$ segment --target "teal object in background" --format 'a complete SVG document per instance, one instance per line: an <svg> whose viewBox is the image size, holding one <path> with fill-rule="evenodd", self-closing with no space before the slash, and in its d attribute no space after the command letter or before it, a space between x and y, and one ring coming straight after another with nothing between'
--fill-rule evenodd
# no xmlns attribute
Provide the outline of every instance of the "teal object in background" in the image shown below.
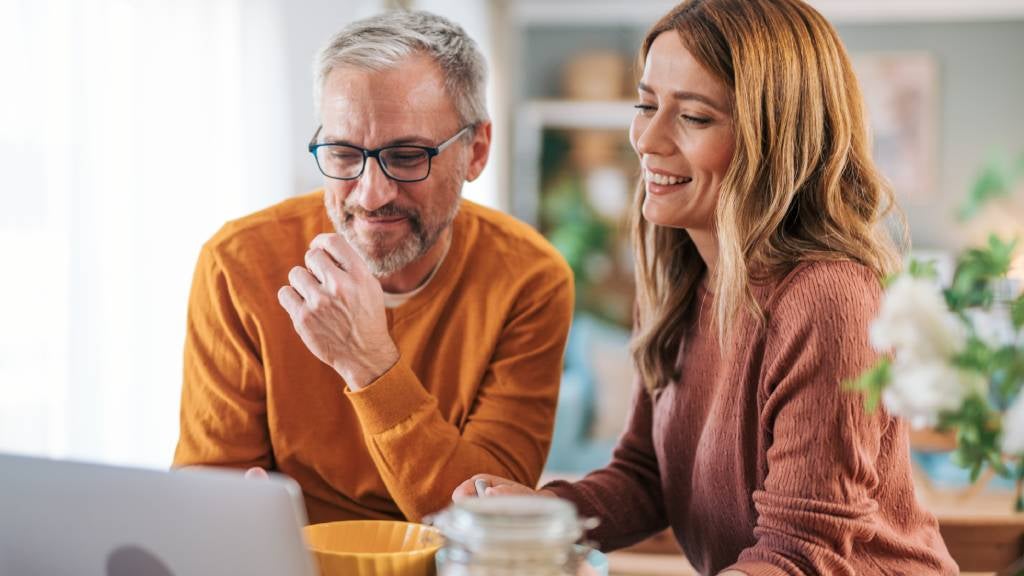
<svg viewBox="0 0 1024 576"><path fill-rule="evenodd" d="M586 560L588 565L600 576L609 576L609 562L607 556L603 553L597 550L591 550L587 556Z"/></svg>
<svg viewBox="0 0 1024 576"><path fill-rule="evenodd" d="M565 358L565 367L561 383L554 431L546 467L546 472L582 474L605 466L610 460L612 451L617 442L617 437L595 438L590 434L596 417L598 397L597 378L591 356L595 349L612 347L628 349L630 336L629 332L586 313L578 313L570 331ZM625 381L617 384L629 389L633 382Z"/></svg>
<svg viewBox="0 0 1024 576"><path fill-rule="evenodd" d="M955 464L952 459L952 452L925 452L913 450L911 456L913 460L927 476L936 488L945 489L961 489L971 485L969 470ZM1009 479L996 475L987 482L987 488L991 489L1010 490L1014 489L1014 483Z"/></svg>

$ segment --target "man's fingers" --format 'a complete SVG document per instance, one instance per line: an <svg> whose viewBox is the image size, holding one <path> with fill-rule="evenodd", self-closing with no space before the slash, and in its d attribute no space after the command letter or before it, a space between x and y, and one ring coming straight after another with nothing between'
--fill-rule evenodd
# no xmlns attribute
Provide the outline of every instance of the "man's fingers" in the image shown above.
<svg viewBox="0 0 1024 576"><path fill-rule="evenodd" d="M342 270L338 265L326 252L319 248L312 248L305 253L305 263L307 268L323 286L330 288L330 282L334 274Z"/></svg>
<svg viewBox="0 0 1024 576"><path fill-rule="evenodd" d="M302 298L296 290L291 286L284 286L279 289L278 294L279 303L289 314L293 319L304 302Z"/></svg>
<svg viewBox="0 0 1024 576"><path fill-rule="evenodd" d="M297 266L291 269L288 276L289 283L305 301L312 301L317 297L320 284L318 280L306 268Z"/></svg>
<svg viewBox="0 0 1024 576"><path fill-rule="evenodd" d="M331 245L333 237L343 238L339 234L333 233L321 233L314 238L310 244L310 250L321 250L325 252L327 256L333 260L334 265L344 271L348 271L350 264L344 259L342 250L332 250Z"/></svg>
<svg viewBox="0 0 1024 576"><path fill-rule="evenodd" d="M323 233L314 238L311 244L311 248L319 248L323 250L328 254L345 270L354 274L363 274L368 272L364 262L342 235L335 233Z"/></svg>

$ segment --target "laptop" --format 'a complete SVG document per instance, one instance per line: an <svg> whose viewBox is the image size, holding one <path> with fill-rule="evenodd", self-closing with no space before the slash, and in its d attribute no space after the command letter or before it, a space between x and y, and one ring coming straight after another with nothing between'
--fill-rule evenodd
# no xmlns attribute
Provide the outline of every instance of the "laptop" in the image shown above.
<svg viewBox="0 0 1024 576"><path fill-rule="evenodd" d="M315 576L315 563L304 544L301 531L307 520L300 489L293 480L273 474L269 480L245 479L240 471L197 469L166 471L129 468L0 454L0 576Z"/></svg>

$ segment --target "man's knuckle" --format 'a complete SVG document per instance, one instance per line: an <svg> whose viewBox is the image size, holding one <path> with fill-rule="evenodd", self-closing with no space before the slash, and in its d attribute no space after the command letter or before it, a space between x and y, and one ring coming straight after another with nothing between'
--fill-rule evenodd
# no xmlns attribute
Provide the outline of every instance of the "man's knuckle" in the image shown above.
<svg viewBox="0 0 1024 576"><path fill-rule="evenodd" d="M313 315L317 315L323 312L325 308L325 304L322 298L314 296L308 300L308 308L309 312Z"/></svg>

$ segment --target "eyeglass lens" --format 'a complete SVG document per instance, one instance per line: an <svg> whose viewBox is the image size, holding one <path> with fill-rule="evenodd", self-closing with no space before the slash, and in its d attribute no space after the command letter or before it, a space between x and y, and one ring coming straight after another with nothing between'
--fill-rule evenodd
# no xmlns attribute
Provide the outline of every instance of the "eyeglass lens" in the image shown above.
<svg viewBox="0 0 1024 576"><path fill-rule="evenodd" d="M393 178L403 180L416 180L425 178L429 174L430 160L428 152L420 148L399 146L380 150L379 160L384 171ZM360 149L343 145L327 145L317 148L317 159L321 169L328 177L347 179L358 177L364 169L365 157Z"/></svg>

